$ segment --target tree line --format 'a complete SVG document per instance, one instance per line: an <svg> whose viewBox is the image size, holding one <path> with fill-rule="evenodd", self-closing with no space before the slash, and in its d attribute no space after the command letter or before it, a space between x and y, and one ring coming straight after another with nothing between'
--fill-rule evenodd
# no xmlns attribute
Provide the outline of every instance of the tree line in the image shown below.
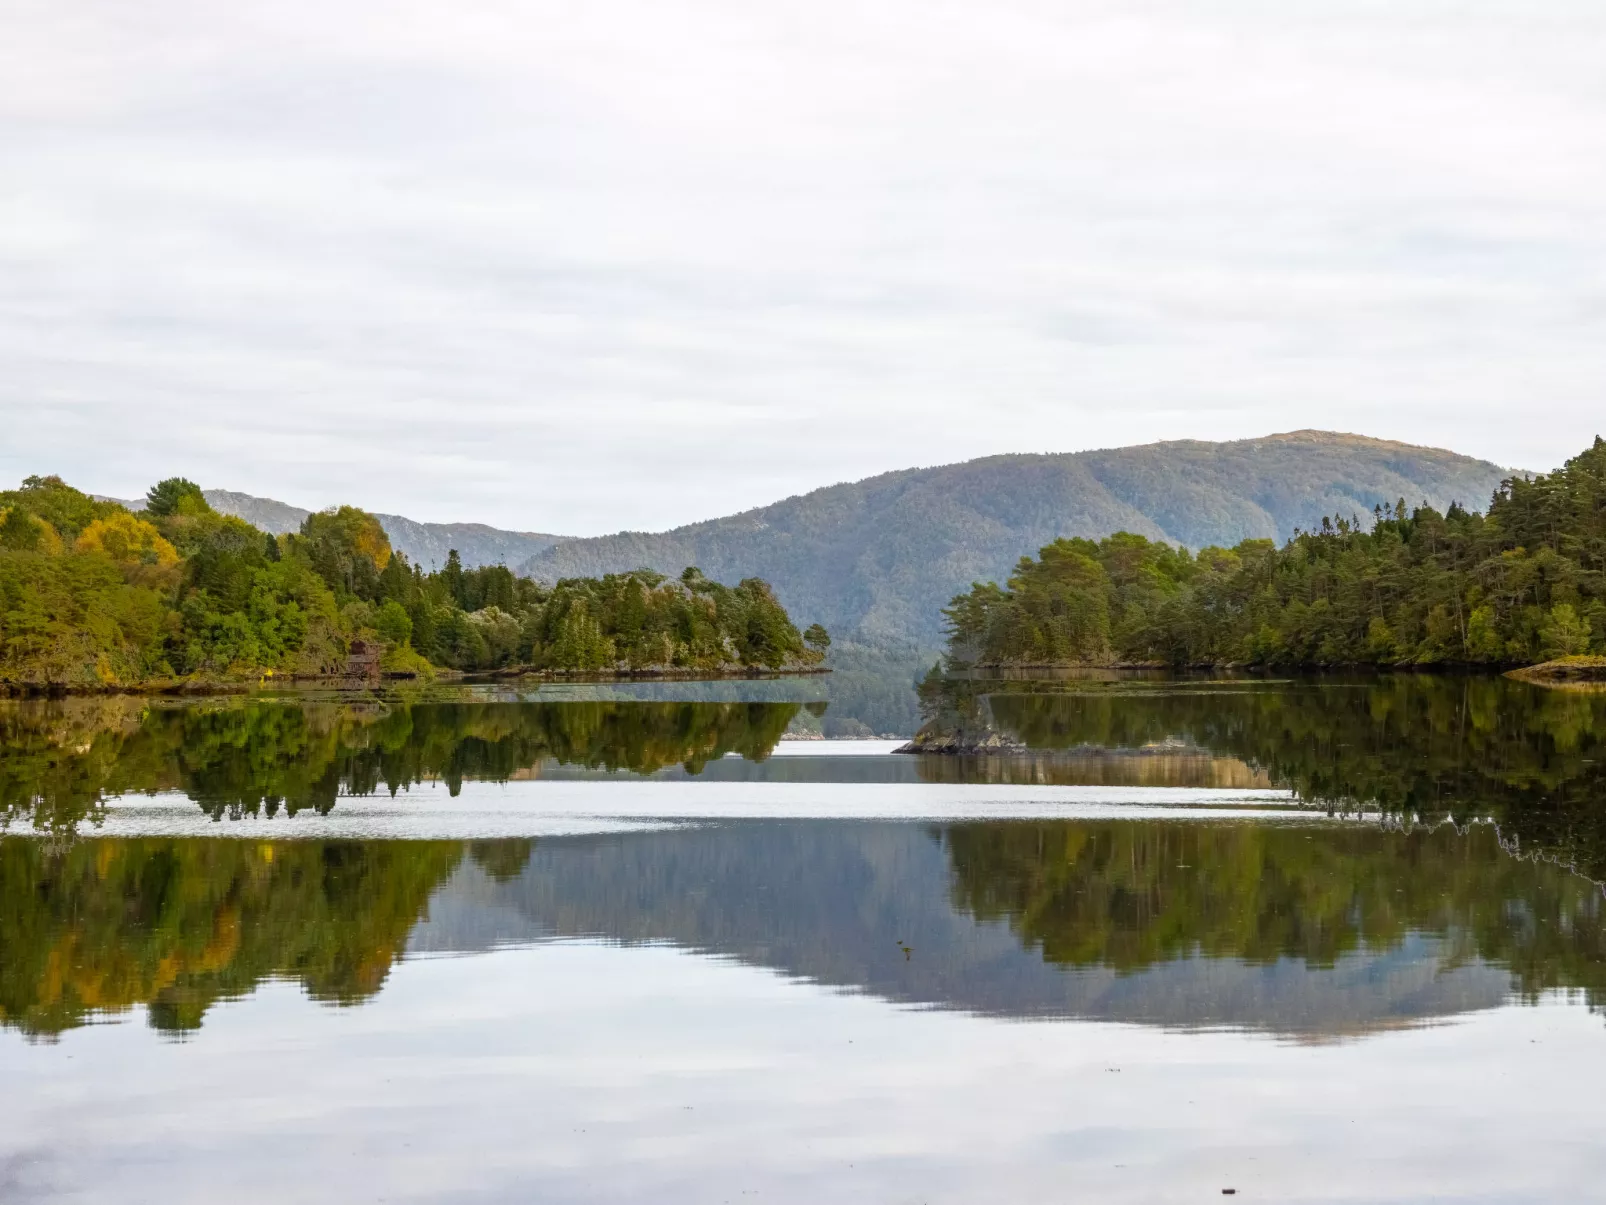
<svg viewBox="0 0 1606 1205"><path fill-rule="evenodd" d="M949 666L1120 664L1319 666L1524 665L1558 657L1606 653L1606 444L1598 436L1592 447L1548 475L1510 477L1495 493L1486 514L1452 503L1443 514L1428 506L1376 505L1368 523L1356 516L1324 518L1319 529L1298 532L1280 548L1269 540L1246 540L1231 548L1205 547L1196 554L1123 531L1102 540L1058 539L1021 561L1005 586L978 582L946 608Z"/></svg>
<svg viewBox="0 0 1606 1205"><path fill-rule="evenodd" d="M0 492L0 685L112 687L169 681L227 681L274 673L304 676L340 675L356 640L378 644L386 671L417 674L435 666L468 671L513 667L573 671L784 669L822 661L829 637L818 624L800 634L768 585L755 577L727 587L690 567L676 580L648 570L540 584L499 565L465 569L454 550L443 568L427 573L394 550L377 518L349 505L310 515L296 534L273 535L213 510L195 484L175 477L151 487L143 514L84 494L55 477L28 477L17 490Z"/></svg>

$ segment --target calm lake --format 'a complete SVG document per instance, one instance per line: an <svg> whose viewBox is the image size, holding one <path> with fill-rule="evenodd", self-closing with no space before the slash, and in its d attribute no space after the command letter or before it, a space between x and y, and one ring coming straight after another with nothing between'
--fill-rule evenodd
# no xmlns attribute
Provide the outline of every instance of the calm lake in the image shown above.
<svg viewBox="0 0 1606 1205"><path fill-rule="evenodd" d="M898 742L783 741L823 707L779 683L474 691L388 698L0 701L0 1201L1036 1202L1258 1200L1275 1201L1606 1201L1606 696L1491 679L1402 676L1368 679L955 681L939 703L938 724L1018 750L989 756L894 755Z"/></svg>

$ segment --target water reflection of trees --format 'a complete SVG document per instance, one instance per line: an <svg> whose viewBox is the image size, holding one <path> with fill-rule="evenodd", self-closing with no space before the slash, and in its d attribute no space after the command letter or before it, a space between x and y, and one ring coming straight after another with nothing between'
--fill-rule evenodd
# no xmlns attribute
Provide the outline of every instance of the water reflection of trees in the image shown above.
<svg viewBox="0 0 1606 1205"><path fill-rule="evenodd" d="M266 814L312 808L326 814L340 795L395 791L425 779L443 779L455 795L464 780L504 781L548 759L594 768L650 772L679 763L692 773L730 751L755 760L767 757L799 708L797 704L587 702L577 703L305 704L276 701L217 701L163 706L130 699L70 699L0 706L0 820L26 819L51 831L70 831L83 820L97 818L105 800L117 794L182 790L215 817Z"/></svg>
<svg viewBox="0 0 1606 1205"><path fill-rule="evenodd" d="M1398 831L1369 825L1321 826L1183 822L1005 823L951 825L942 834L953 867L953 904L982 921L1003 921L1049 962L1133 971L1178 958L1206 955L1264 965L1286 958L1326 968L1348 953L1393 950L1411 933L1442 938L1444 968L1475 958L1509 968L1515 989L1530 998L1550 988L1584 988L1592 1005L1606 1004L1606 901L1597 885L1546 862L1510 857L1491 824Z"/></svg>
<svg viewBox="0 0 1606 1205"><path fill-rule="evenodd" d="M1367 824L1140 821L977 822L933 827L793 821L703 827L576 841L259 841L206 838L85 839L69 843L0 837L0 1024L46 1038L104 1014L145 1005L151 1025L178 1034L199 1026L213 1003L248 994L269 977L291 978L324 1003L357 1004L378 993L439 888L469 860L477 869L448 913L468 911L460 948L487 948L474 907L495 912L497 940L569 935L670 942L909 1001L1022 1015L1090 1015L1342 1032L1454 1009L1453 992L1419 1000L1410 984L1450 983L1458 969L1502 968L1526 998L1552 988L1583 989L1591 1006L1606 1004L1606 902L1597 886L1548 862L1510 857L1490 824L1401 831ZM1044 964L1119 976L1121 1004L1103 1000L1109 990L1042 973ZM1342 987L1343 1001L1306 1016L1304 1000ZM1197 974L1171 974L1222 960L1233 965ZM909 939L915 958L907 959L893 939Z"/></svg>
<svg viewBox="0 0 1606 1205"><path fill-rule="evenodd" d="M213 1002L247 994L269 976L293 976L315 999L338 1004L358 1003L377 993L434 890L460 861L464 847L458 842L248 841L205 839L92 839L61 845L12 836L0 840L0 1022L34 1035L56 1034L95 1015L147 1004L152 1026L176 1033L196 1028ZM515 850L480 850L476 857L528 859L528 842Z"/></svg>
<svg viewBox="0 0 1606 1205"><path fill-rule="evenodd" d="M1175 688L1056 690L1032 683L956 683L926 697L934 728L946 725L973 734L999 730L1035 750L1068 750L1085 747L1132 748L1175 739L1245 762L1307 801L1341 808L1362 807L1423 819L1493 817L1520 847L1564 860L1594 878L1606 878L1606 695L1547 690L1497 677L1396 675L1367 681L1217 684Z"/></svg>

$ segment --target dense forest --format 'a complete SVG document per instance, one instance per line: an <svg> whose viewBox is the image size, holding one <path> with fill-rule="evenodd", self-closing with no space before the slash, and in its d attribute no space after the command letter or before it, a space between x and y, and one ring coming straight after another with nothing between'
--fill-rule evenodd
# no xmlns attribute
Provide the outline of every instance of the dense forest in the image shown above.
<svg viewBox="0 0 1606 1205"><path fill-rule="evenodd" d="M356 641L380 648L384 670L425 674L434 666L469 671L519 666L537 670L611 671L644 669L698 671L796 668L820 662L829 639L819 625L800 635L766 583L751 577L730 588L689 567L675 580L646 569L543 586L497 565L466 569L454 553L440 570L426 574L394 550L376 517L350 506L308 515L297 533L274 535L214 510L193 483L173 478L152 487L141 515L73 489L56 477L29 477L18 490L0 492L0 686L122 687L158 683L239 681L271 674L299 676L341 675Z"/></svg>
<svg viewBox="0 0 1606 1205"><path fill-rule="evenodd" d="M1606 443L1599 440L1553 474L1506 479L1483 515L1452 502L1443 513L1428 506L1376 506L1368 523L1353 515L1324 518L1318 528L1298 532L1281 547L1266 539L1245 540L1230 548L1207 546L1197 554L1126 531L1100 540L1058 539L1020 561L1006 585L976 583L947 607L949 666L1120 664L1321 666L1520 665L1571 655L1606 652Z"/></svg>

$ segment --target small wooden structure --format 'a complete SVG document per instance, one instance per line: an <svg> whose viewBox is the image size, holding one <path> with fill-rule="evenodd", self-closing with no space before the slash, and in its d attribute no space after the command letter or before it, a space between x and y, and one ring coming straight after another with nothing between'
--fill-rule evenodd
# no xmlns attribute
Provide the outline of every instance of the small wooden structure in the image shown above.
<svg viewBox="0 0 1606 1205"><path fill-rule="evenodd" d="M345 674L348 678L377 679L381 676L381 646L377 643L357 638L350 643Z"/></svg>

